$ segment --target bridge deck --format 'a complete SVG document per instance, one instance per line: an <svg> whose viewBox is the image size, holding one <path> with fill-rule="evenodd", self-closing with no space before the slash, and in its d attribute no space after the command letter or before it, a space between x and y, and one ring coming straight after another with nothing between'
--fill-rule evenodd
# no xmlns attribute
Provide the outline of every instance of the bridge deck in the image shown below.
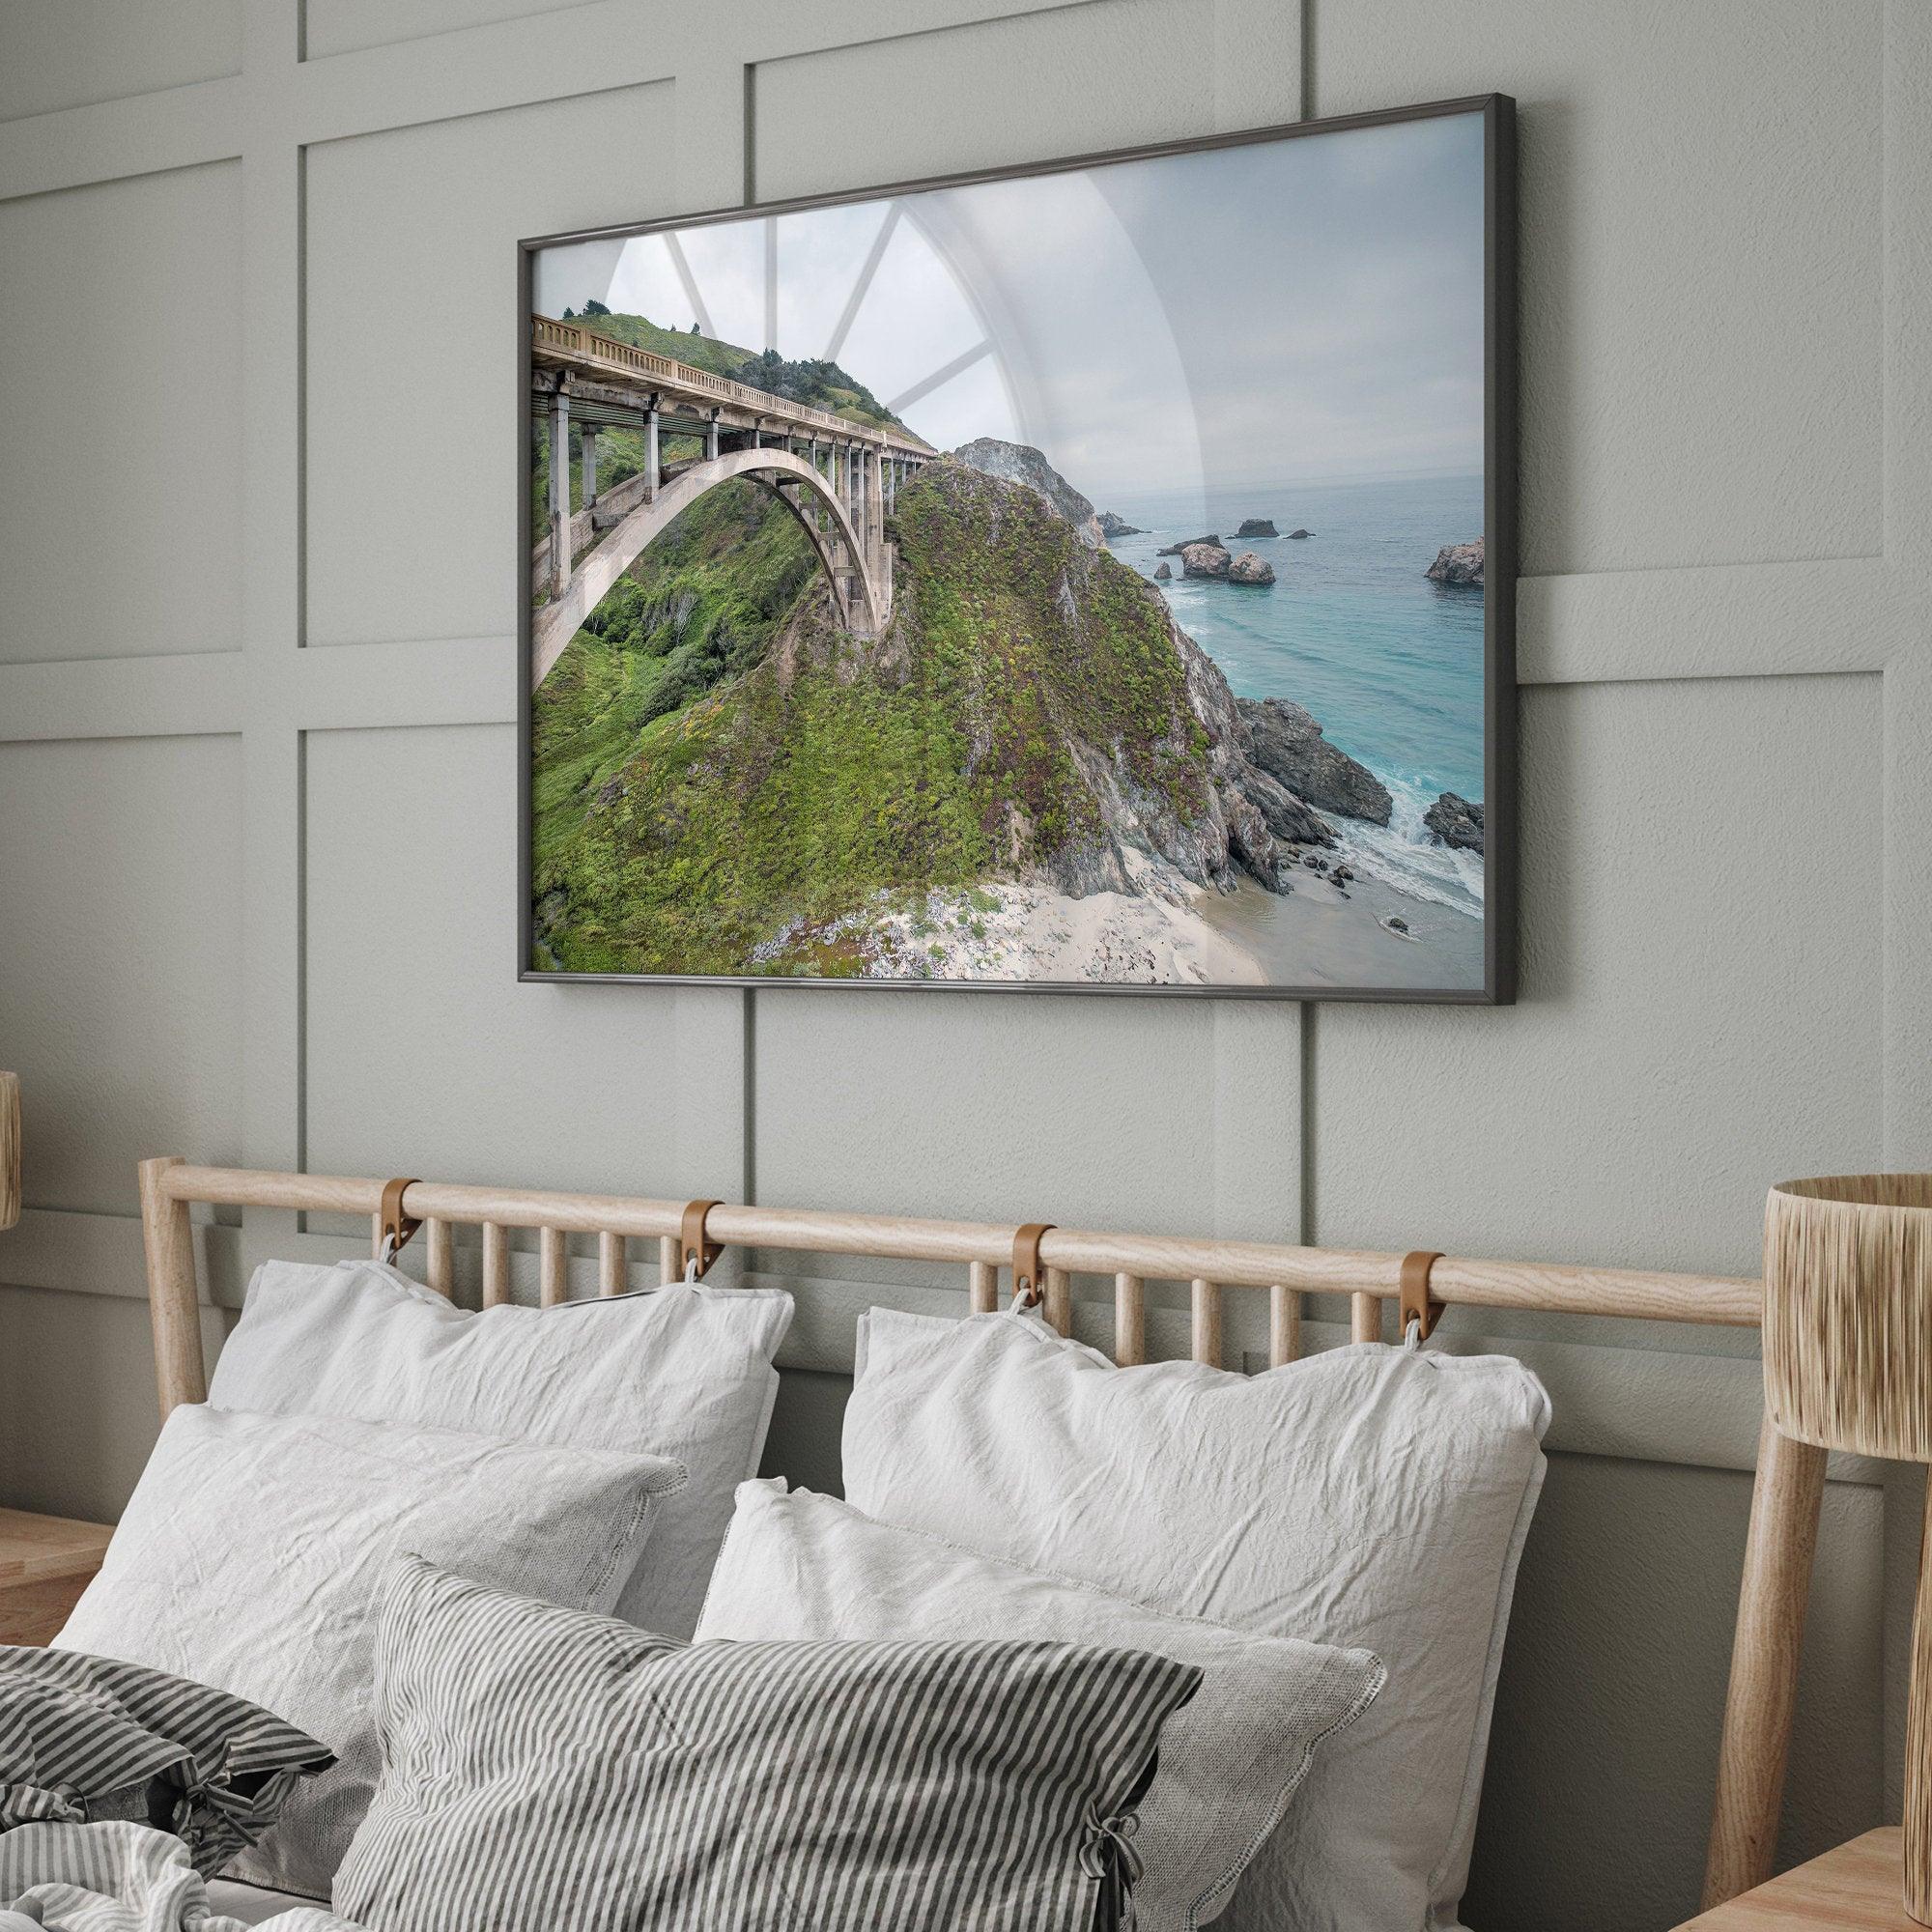
<svg viewBox="0 0 1932 1932"><path fill-rule="evenodd" d="M532 315L532 361L606 386L635 392L639 407L648 394L662 397L662 408L717 413L724 426L749 428L758 425L796 437L830 439L923 459L938 454L930 444L906 431L864 423L799 404L755 387L601 335L577 324Z"/></svg>

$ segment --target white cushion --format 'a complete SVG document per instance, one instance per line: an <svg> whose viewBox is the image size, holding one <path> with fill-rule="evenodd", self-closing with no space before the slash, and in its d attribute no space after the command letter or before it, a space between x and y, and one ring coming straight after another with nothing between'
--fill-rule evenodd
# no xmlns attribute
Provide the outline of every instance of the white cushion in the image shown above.
<svg viewBox="0 0 1932 1932"><path fill-rule="evenodd" d="M847 1499L869 1516L1132 1595L1143 1603L1256 1631L1373 1649L1388 1666L1388 1687L1366 1716L1321 1754L1301 1795L1240 1885L1221 1922L1258 1932L1369 1932L1454 1926L1466 1874L1497 1670L1518 1558L1543 1477L1547 1395L1518 1361L1358 1344L1251 1378L1183 1361L1122 1370L1030 1318L1001 1313L957 1322L875 1309L867 1317L842 1446Z"/></svg>
<svg viewBox="0 0 1932 1932"><path fill-rule="evenodd" d="M756 1474L779 1379L772 1359L791 1321L793 1302L785 1292L681 1285L544 1310L517 1305L467 1312L389 1267L357 1260L328 1267L271 1262L257 1269L240 1322L221 1351L208 1398L215 1406L271 1412L322 1412L668 1457L685 1465L689 1485L662 1510L648 1554L617 1602L616 1614L667 1635L690 1637L739 1482Z"/></svg>
<svg viewBox="0 0 1932 1932"><path fill-rule="evenodd" d="M372 1794L382 1758L373 1717L374 1634L383 1580L396 1552L418 1553L476 1578L575 1608L608 1611L649 1532L658 1500L683 1481L670 1461L327 1416L275 1417L184 1405L172 1412L95 1577L54 1644L169 1670L248 1698L309 1731L337 1753L339 1765L297 1790L272 1830L230 1865L233 1877L323 1897Z"/></svg>
<svg viewBox="0 0 1932 1932"><path fill-rule="evenodd" d="M1162 1727L1155 1780L1140 1803L1137 1846L1146 1865L1133 1896L1139 1932L1186 1932L1215 1917L1259 1846L1273 1832L1320 1745L1367 1710L1386 1675L1372 1653L1241 1633L1225 1626L1144 1608L1098 1589L966 1551L941 1539L873 1521L845 1503L805 1491L787 1494L782 1482L744 1484L697 1633L699 1639L1036 1638L1151 1652L1202 1669L1200 1689Z"/></svg>

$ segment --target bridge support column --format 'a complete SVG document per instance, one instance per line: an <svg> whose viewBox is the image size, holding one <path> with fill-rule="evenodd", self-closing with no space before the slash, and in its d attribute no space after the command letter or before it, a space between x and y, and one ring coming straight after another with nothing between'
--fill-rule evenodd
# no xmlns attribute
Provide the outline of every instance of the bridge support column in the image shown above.
<svg viewBox="0 0 1932 1932"><path fill-rule="evenodd" d="M597 499L597 446L598 431L595 426L585 423L581 430L582 474L582 506L586 512L593 508Z"/></svg>
<svg viewBox="0 0 1932 1932"><path fill-rule="evenodd" d="M885 456L873 447L866 449L866 565L881 613L887 604L887 584L891 580L891 569L885 554Z"/></svg>
<svg viewBox="0 0 1932 1932"><path fill-rule="evenodd" d="M554 394L551 412L550 490L551 501L551 576L553 596L561 596L569 582L571 574L570 513L569 400L567 388L560 384Z"/></svg>
<svg viewBox="0 0 1932 1932"><path fill-rule="evenodd" d="M715 461L720 453L720 429L717 415L715 412L706 424L705 435L705 456L707 461Z"/></svg>
<svg viewBox="0 0 1932 1932"><path fill-rule="evenodd" d="M659 492L661 468L660 451L659 411L654 406L644 412L644 493L646 500L654 500Z"/></svg>

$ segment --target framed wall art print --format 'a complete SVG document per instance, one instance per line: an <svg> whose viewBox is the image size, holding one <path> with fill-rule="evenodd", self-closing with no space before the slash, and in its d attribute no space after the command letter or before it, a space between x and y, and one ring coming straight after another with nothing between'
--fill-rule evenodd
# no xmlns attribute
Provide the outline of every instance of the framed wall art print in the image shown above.
<svg viewBox="0 0 1932 1932"><path fill-rule="evenodd" d="M1513 103L1490 97L522 243L520 568L525 571L519 973L526 977L1502 1002L1514 997L1515 213Z"/></svg>

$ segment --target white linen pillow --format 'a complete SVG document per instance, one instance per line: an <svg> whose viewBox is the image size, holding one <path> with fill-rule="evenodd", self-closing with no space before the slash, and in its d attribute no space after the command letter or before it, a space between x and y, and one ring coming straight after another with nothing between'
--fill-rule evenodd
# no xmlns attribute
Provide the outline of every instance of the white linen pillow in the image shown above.
<svg viewBox="0 0 1932 1932"><path fill-rule="evenodd" d="M974 1553L934 1536L875 1522L845 1503L774 1481L743 1484L697 1633L697 1641L1027 1637L1155 1653L1201 1669L1200 1689L1163 1726L1154 1781L1138 1805L1143 1871L1133 1895L1139 1932L1191 1932L1217 1915L1248 1862L1281 1819L1318 1748L1367 1710L1387 1674L1373 1653L1242 1633L1226 1626L1145 1608L1094 1587Z"/></svg>
<svg viewBox="0 0 1932 1932"><path fill-rule="evenodd" d="M1454 1927L1467 1871L1494 1690L1518 1560L1543 1477L1548 1401L1538 1379L1517 1360L1357 1344L1251 1378L1186 1361L1122 1369L1032 1318L1004 1313L956 1321L875 1309L865 1318L842 1445L846 1498L867 1515L1130 1595L1142 1603L1255 1631L1373 1649L1389 1667L1388 1687L1368 1714L1322 1753L1297 1801L1239 1885L1221 1923L1247 1932L1364 1932Z"/></svg>
<svg viewBox="0 0 1932 1932"><path fill-rule="evenodd" d="M337 1753L339 1763L296 1792L270 1832L230 1865L232 1877L322 1898L368 1804L382 1764L373 1708L375 1621L392 1556L419 1553L478 1579L581 1610L608 1611L643 1545L661 1499L684 1480L671 1461L322 1415L277 1417L183 1405L171 1413L100 1566L53 1645L161 1668L248 1698L309 1731Z"/></svg>
<svg viewBox="0 0 1932 1932"><path fill-rule="evenodd" d="M756 1474L779 1381L773 1359L792 1319L793 1301L786 1292L681 1285L544 1310L517 1305L467 1312L390 1267L363 1260L327 1266L270 1262L256 1270L242 1318L220 1353L208 1397L214 1406L256 1411L329 1413L672 1458L686 1468L689 1485L662 1509L646 1558L619 1596L614 1614L667 1635L690 1637L740 1481Z"/></svg>

